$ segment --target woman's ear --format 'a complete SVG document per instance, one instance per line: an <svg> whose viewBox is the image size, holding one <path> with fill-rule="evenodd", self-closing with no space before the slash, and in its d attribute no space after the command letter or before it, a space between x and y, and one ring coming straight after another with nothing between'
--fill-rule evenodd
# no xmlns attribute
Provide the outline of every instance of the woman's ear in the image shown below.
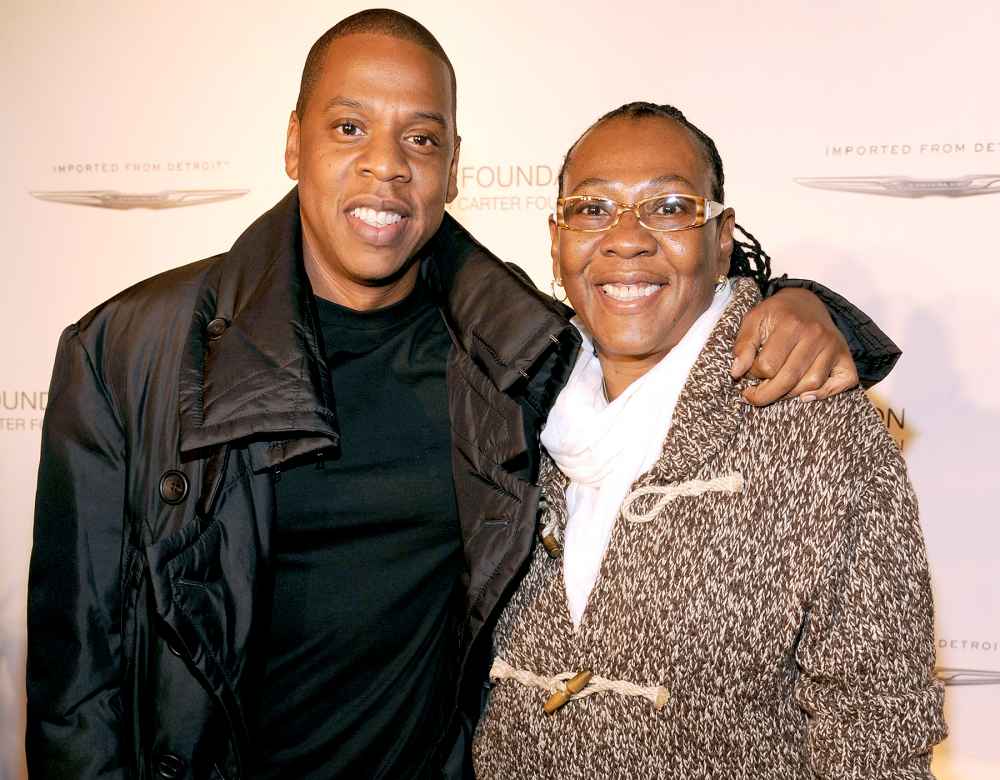
<svg viewBox="0 0 1000 780"><path fill-rule="evenodd" d="M561 273L559 261L559 229L554 217L551 214L548 219L548 224L550 235L550 253L552 260L552 267L553 279L561 279Z"/></svg>
<svg viewBox="0 0 1000 780"><path fill-rule="evenodd" d="M734 245L735 211L731 208L726 208L722 214L718 217L719 227L717 245L717 275L728 276L730 265L730 260Z"/></svg>

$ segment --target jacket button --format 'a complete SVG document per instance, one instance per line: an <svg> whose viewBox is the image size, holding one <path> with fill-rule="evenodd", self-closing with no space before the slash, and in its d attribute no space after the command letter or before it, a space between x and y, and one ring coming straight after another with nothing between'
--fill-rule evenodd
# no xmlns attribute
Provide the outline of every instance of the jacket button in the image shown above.
<svg viewBox="0 0 1000 780"><path fill-rule="evenodd" d="M189 488L188 478L181 472L176 470L168 470L161 477L159 484L159 493L162 500L166 503L173 505L181 503L186 498Z"/></svg>
<svg viewBox="0 0 1000 780"><path fill-rule="evenodd" d="M171 753L167 753L160 756L156 763L156 773L158 777L168 780L175 780L181 776L185 766L183 761L177 756Z"/></svg>
<svg viewBox="0 0 1000 780"><path fill-rule="evenodd" d="M230 323L224 318L218 317L211 320L206 327L206 332L210 339L216 339L220 338L228 327Z"/></svg>

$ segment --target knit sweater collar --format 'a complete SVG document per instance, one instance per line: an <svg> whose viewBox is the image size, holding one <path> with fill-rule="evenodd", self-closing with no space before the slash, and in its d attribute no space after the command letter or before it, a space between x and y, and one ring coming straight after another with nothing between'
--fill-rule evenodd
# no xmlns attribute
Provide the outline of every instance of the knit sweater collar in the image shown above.
<svg viewBox="0 0 1000 780"><path fill-rule="evenodd" d="M705 462L711 459L733 439L748 409L740 393L749 384L749 380L734 381L730 374L734 344L743 318L760 300L760 292L753 280L740 278L732 281L733 295L693 366L678 400L661 456L653 466L634 483L633 488L684 481L691 478ZM546 454L542 468L541 479L549 511L554 513L557 527L564 528L566 516L565 491L568 481ZM641 512L643 499L639 499L635 508Z"/></svg>

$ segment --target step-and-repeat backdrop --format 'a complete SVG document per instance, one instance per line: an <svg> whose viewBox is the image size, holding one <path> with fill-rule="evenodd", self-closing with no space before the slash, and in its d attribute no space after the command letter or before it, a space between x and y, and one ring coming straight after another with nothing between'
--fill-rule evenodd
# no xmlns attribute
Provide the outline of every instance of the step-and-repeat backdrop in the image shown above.
<svg viewBox="0 0 1000 780"><path fill-rule="evenodd" d="M726 164L728 202L774 257L776 271L820 279L861 305L905 350L894 374L871 393L890 432L903 448L920 500L936 591L938 664L946 683L951 736L936 753L935 772L944 779L992 780L1000 776L1000 581L997 577L1000 491L1000 360L997 226L1000 222L1000 110L995 53L1000 24L994 0L976 0L952 5L904 0L734 3L715 0L658 4L578 0L574 3L425 1L396 4L431 28L452 56L459 79L460 195L450 210L498 255L521 264L546 289L550 279L546 217L554 206L557 167L569 143L600 113L635 98L676 104L716 139ZM102 299L154 272L224 250L243 227L287 191L282 161L285 130L305 52L322 30L363 5L309 0L279 6L263 1L137 3L37 0L6 4L0 29L3 161L2 214L4 303L0 321L0 780L22 777L26 578L39 433L58 332Z"/></svg>

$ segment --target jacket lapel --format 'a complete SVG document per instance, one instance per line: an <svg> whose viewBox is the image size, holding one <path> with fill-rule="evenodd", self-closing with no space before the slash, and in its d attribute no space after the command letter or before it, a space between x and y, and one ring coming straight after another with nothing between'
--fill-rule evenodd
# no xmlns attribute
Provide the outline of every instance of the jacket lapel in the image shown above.
<svg viewBox="0 0 1000 780"><path fill-rule="evenodd" d="M266 467L294 455L336 442L333 391L317 337L318 332L312 294L301 260L298 191L294 190L247 229L205 282L195 307L180 375L179 404L182 452L188 452L248 438L305 435L305 440L255 448L255 467Z"/></svg>
<svg viewBox="0 0 1000 780"><path fill-rule="evenodd" d="M580 344L578 332L569 324L564 307L533 288L516 270L491 255L447 214L428 247L423 269L431 289L437 294L455 344L448 368L449 409L451 418L455 483L466 558L465 587L467 599L466 652L527 557L533 542L538 489L533 483L538 462L537 436L554 399L570 372Z"/></svg>
<svg viewBox="0 0 1000 780"><path fill-rule="evenodd" d="M499 260L481 245L447 213L441 226L428 246L430 261L424 266L431 286L443 296L449 325L462 350L468 354L499 391L516 395L531 394L530 404L551 406L542 389L531 387L524 381L536 373L541 360L547 355L571 370L580 341L578 333L567 323L572 311L536 289L519 270Z"/></svg>

